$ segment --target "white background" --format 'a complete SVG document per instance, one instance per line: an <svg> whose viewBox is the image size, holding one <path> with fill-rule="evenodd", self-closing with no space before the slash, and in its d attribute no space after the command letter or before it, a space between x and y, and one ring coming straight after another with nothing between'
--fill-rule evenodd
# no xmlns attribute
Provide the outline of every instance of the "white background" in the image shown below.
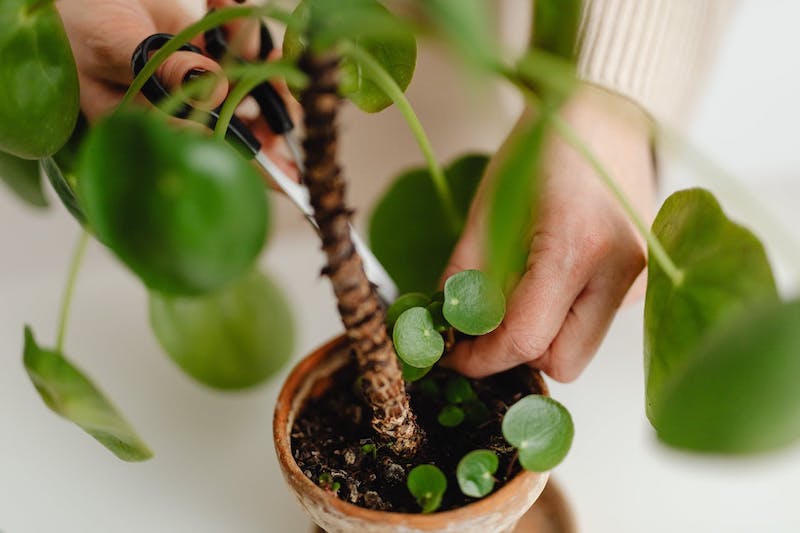
<svg viewBox="0 0 800 533"><path fill-rule="evenodd" d="M216 393L190 382L160 351L147 325L146 296L140 284L97 244L92 245L77 288L66 351L106 390L157 454L145 464L123 464L79 430L48 412L28 381L21 364L22 326L31 323L43 344L52 344L61 287L78 228L59 205L42 214L30 211L5 192L0 197L0 530L4 533L77 532L304 532L309 524L280 479L271 441L272 406L284 373L255 391L233 394ZM800 531L797 484L800 479L800 451L796 448L768 457L738 461L685 456L658 446L643 415L641 305L622 310L593 364L575 384L553 386L553 394L571 409L577 428L574 448L555 474L569 496L584 532L623 532ZM725 207L745 217L765 237L785 288L792 289L800 264L789 265L786 249L793 245L752 209L759 202L798 235L800 150L798 142L800 70L796 54L800 47L800 4L793 1L743 2L731 24L688 133L692 139L748 185L744 195L717 188ZM299 225L297 216L281 205L279 221L264 262L285 287L296 306L299 339L294 360L340 330L328 285L317 276L321 261L312 233ZM344 116L344 158L357 180L356 205L365 206L382 189L385 176L421 159L395 112L391 110L375 117ZM430 72L442 68L443 58L423 56L411 93L440 153L448 157L468 146L495 147L505 124L482 127L487 110L477 108L464 128L459 97L441 86L432 97ZM703 184L715 188L704 173L672 165L663 177L664 193L680 185Z"/></svg>

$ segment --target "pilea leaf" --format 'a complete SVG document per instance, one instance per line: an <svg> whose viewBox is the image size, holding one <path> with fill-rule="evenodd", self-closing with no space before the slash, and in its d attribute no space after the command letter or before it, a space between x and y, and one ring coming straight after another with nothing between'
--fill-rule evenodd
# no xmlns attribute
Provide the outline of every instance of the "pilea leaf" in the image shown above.
<svg viewBox="0 0 800 533"><path fill-rule="evenodd" d="M448 402L455 404L460 404L470 400L476 399L477 397L469 381L461 375L448 379L445 389L445 396Z"/></svg>
<svg viewBox="0 0 800 533"><path fill-rule="evenodd" d="M488 276L478 270L466 270L450 276L445 283L443 311L444 316L449 323L458 330L469 335L482 335L490 332L496 328L501 322L505 313L505 299L502 291Z"/></svg>
<svg viewBox="0 0 800 533"><path fill-rule="evenodd" d="M498 470L499 461L497 456L493 451L480 449L470 452L463 457L459 462L457 466L456 474L459 486L462 492L466 495L475 498L481 498L489 494L493 489L495 484L494 473Z"/></svg>
<svg viewBox="0 0 800 533"><path fill-rule="evenodd" d="M379 201L371 215L369 226L370 243L376 256L386 268L401 292L422 291L430 294L438 289L439 281L459 236L450 229L444 207L434 187L430 173L424 167L407 171L397 177ZM465 219L472 199L488 162L488 156L471 154L459 158L444 169L447 181L451 189L458 214Z"/></svg>
<svg viewBox="0 0 800 533"><path fill-rule="evenodd" d="M54 155L40 160L39 164L42 172L47 178L65 207L82 226L87 222L76 193L77 179L77 170L79 159L79 150L88 132L88 125L84 116L80 115L76 127L67 143Z"/></svg>
<svg viewBox="0 0 800 533"><path fill-rule="evenodd" d="M410 365L401 359L400 360L401 366L403 379L407 381L412 382L416 381L422 378L429 373L433 366L430 366L422 368L417 368Z"/></svg>
<svg viewBox="0 0 800 533"><path fill-rule="evenodd" d="M395 348L399 357L409 365L420 369L432 366L442 356L444 349L444 341L440 333L436 332L430 313L424 307L414 307L402 313L395 324L393 331L393 339Z"/></svg>
<svg viewBox="0 0 800 533"><path fill-rule="evenodd" d="M129 424L98 388L75 366L59 352L42 348L37 345L30 327L26 326L23 359L26 370L36 389L45 403L52 411L76 424L122 460L131 462L148 460L152 456L152 452L139 438Z"/></svg>
<svg viewBox="0 0 800 533"><path fill-rule="evenodd" d="M374 0L303 0L297 6L287 27L283 44L283 57L292 60L297 59L308 45L310 38L316 40L317 46L324 48L331 46L341 39L353 41L372 55L389 74L404 92L413 77L416 61L416 41L412 32L403 31L403 25L385 8ZM392 104L392 100L374 83L365 70L350 57L342 59L340 66L341 79L339 89L341 94L366 112L378 112Z"/></svg>
<svg viewBox="0 0 800 533"><path fill-rule="evenodd" d="M777 302L765 303L743 311L714 329L692 354L686 364L665 384L652 418L660 439L671 446L698 451L721 453L748 453L768 451L800 440L800 300L787 303Z"/></svg>
<svg viewBox="0 0 800 533"><path fill-rule="evenodd" d="M439 468L430 464L423 464L415 467L410 471L407 480L407 488L414 497L421 508L423 513L430 513L436 510L440 507L442 498L447 488L447 481L445 476Z"/></svg>
<svg viewBox="0 0 800 533"><path fill-rule="evenodd" d="M85 143L79 167L78 195L85 214L96 235L151 289L165 293L200 294L215 290L245 274L250 268L265 242L267 221L267 206L263 182L257 170L225 143L198 132L172 127L152 113L116 112L93 127Z"/></svg>
<svg viewBox="0 0 800 533"><path fill-rule="evenodd" d="M420 293L408 293L400 296L388 309L386 315L386 323L389 328L392 328L399 317L403 312L413 307L425 307L430 303L430 299L426 294Z"/></svg>
<svg viewBox="0 0 800 533"><path fill-rule="evenodd" d="M489 187L487 229L486 263L490 277L507 293L515 286L515 282L525 269L531 237L530 233L538 203L540 184L540 161L548 122L544 116L538 117L526 114L498 152L492 167L486 178Z"/></svg>
<svg viewBox="0 0 800 533"><path fill-rule="evenodd" d="M436 301L429 304L426 308L430 313L432 317L434 328L439 332L444 332L451 326L446 320L443 314L443 303L439 301Z"/></svg>
<svg viewBox="0 0 800 533"><path fill-rule="evenodd" d="M502 432L507 441L518 449L520 462L525 469L538 472L544 472L550 470L562 461L570 448L574 434L574 428L571 416L564 406L551 398L540 395L528 395L510 407L502 420Z"/></svg>
<svg viewBox="0 0 800 533"><path fill-rule="evenodd" d="M150 293L150 324L162 347L181 369L200 382L217 389L241 389L259 384L282 368L292 354L294 337L294 325L288 302L276 283L260 272L253 271L216 292L196 297L187 297Z"/></svg>
<svg viewBox="0 0 800 533"><path fill-rule="evenodd" d="M66 142L74 128L79 110L79 85L76 65L68 39L54 2L33 2L29 0L4 0L0 5L0 81L0 150L25 159L36 159L52 155Z"/></svg>
<svg viewBox="0 0 800 533"><path fill-rule="evenodd" d="M455 427L459 425L464 421L465 415L464 411L460 407L452 405L444 406L437 417L439 424L445 427Z"/></svg>
<svg viewBox="0 0 800 533"><path fill-rule="evenodd" d="M0 151L0 181L4 182L16 196L29 205L37 208L48 207L48 202L43 192L38 162L32 160L22 159L8 153Z"/></svg>
<svg viewBox="0 0 800 533"><path fill-rule="evenodd" d="M652 423L666 384L690 364L697 346L712 329L726 319L762 300L777 300L777 291L771 269L762 245L751 232L728 219L711 193L702 189L690 189L675 193L666 200L653 223L653 232L682 273L684 279L676 286L654 258L649 261L647 290L644 309L645 341L644 346L647 414Z"/></svg>

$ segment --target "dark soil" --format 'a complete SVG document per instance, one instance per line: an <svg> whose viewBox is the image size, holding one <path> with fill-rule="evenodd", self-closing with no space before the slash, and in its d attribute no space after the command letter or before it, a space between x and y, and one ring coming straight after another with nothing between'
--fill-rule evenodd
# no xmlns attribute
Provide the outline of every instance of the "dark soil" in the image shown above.
<svg viewBox="0 0 800 533"><path fill-rule="evenodd" d="M428 438L417 456L410 460L401 460L375 440L369 419L369 408L364 403L358 386L355 364L351 362L315 388L317 396L309 399L294 423L291 444L295 460L306 476L321 487L336 493L340 499L371 509L388 511L418 513L420 508L405 486L407 473L416 465L430 463L439 467L448 478L448 489L443 499L440 511L461 507L475 500L460 493L455 474L457 463L468 452L478 449L490 449L500 457L495 491L521 470L514 449L504 441L501 431L501 420L508 407L527 394L540 392L529 368L521 367L481 380L469 380L480 402L473 400L460 404L467 416L459 426L450 428L439 425L438 416L443 407L451 403L446 399L448 386L458 375L446 369L435 367L427 377L409 385L412 406Z"/></svg>

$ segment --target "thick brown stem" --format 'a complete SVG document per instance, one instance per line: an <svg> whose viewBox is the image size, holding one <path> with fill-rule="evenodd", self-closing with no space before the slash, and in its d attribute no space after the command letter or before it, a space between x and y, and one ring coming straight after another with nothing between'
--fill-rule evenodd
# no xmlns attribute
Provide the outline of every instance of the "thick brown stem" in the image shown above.
<svg viewBox="0 0 800 533"><path fill-rule="evenodd" d="M309 82L301 97L306 135L303 145L305 152L306 181L327 260L324 272L330 277L338 303L338 310L356 356L365 396L373 411L372 425L377 433L388 442L395 452L406 457L411 456L417 451L423 436L410 407L400 367L385 326L385 314L377 294L365 274L360 256L356 252L350 236L349 222L352 213L345 205L345 184L337 159L337 112L340 102L338 94L338 57L333 55L317 56L306 54L301 59L300 66L308 74Z"/></svg>

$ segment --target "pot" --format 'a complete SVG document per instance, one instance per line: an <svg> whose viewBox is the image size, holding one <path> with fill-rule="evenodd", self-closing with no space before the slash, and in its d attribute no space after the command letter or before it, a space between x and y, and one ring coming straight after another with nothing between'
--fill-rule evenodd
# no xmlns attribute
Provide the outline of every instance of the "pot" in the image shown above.
<svg viewBox="0 0 800 533"><path fill-rule="evenodd" d="M348 339L344 336L340 336L321 346L301 361L290 373L278 397L273 426L276 453L284 478L314 522L328 533L387 533L391 532L414 533L430 532L449 533L505 533L513 531L516 524L542 493L549 474L522 471L499 490L482 499L458 509L430 514L401 513L370 510L344 501L319 487L304 475L294 460L291 448L291 431L295 418L309 396L320 394L329 383L326 378L347 363L350 356ZM547 387L537 373L537 378L543 394L547 394Z"/></svg>

